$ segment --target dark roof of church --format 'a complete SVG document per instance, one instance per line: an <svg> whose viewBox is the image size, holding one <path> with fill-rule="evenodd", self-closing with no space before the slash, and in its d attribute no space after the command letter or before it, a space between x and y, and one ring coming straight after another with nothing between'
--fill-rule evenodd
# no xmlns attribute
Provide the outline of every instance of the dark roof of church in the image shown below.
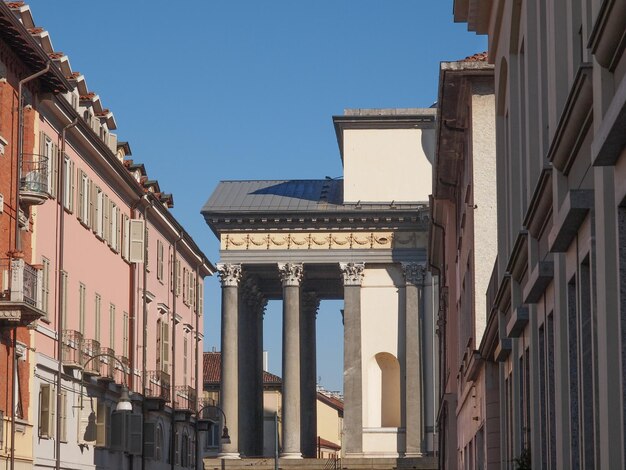
<svg viewBox="0 0 626 470"><path fill-rule="evenodd" d="M373 203L361 202L349 204L343 204L343 180L327 178L323 180L261 180L239 181L221 181L202 209L202 214L225 213L261 213L284 212L349 212L357 210L385 210L394 209L405 210L417 209L423 207L425 203Z"/></svg>

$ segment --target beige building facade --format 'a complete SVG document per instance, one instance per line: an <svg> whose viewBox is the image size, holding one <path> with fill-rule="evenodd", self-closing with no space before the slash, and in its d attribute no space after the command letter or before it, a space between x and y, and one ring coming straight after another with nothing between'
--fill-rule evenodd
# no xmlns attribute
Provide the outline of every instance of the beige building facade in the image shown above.
<svg viewBox="0 0 626 470"><path fill-rule="evenodd" d="M604 0L475 2L455 0L454 20L467 22L469 30L489 36L489 62L495 66L496 123L498 254L487 293L486 339L495 346L486 350L486 359L498 361L500 416L500 463L493 468L513 468L515 460L527 461L534 468L624 468L626 464L626 354L626 227L626 135L625 128L626 92L624 41L626 26L626 2Z"/></svg>

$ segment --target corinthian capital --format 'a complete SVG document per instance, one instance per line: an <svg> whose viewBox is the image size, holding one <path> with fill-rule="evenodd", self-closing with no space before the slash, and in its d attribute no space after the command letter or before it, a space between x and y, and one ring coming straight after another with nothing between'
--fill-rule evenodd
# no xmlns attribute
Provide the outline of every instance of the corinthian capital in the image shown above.
<svg viewBox="0 0 626 470"><path fill-rule="evenodd" d="M299 286L301 282L303 275L303 263L278 263L279 275L283 286Z"/></svg>
<svg viewBox="0 0 626 470"><path fill-rule="evenodd" d="M424 283L426 275L426 269L424 265L414 262L409 263L401 263L403 272L405 279L406 284L410 284L418 286L422 286Z"/></svg>
<svg viewBox="0 0 626 470"><path fill-rule="evenodd" d="M302 293L302 307L303 311L307 312L311 312L317 314L320 302L320 299L315 292L308 291Z"/></svg>
<svg viewBox="0 0 626 470"><path fill-rule="evenodd" d="M364 274L365 263L356 263L351 262L347 263L339 263L340 269L342 273L344 286L360 286L363 280Z"/></svg>
<svg viewBox="0 0 626 470"><path fill-rule="evenodd" d="M221 263L216 266L222 287L237 287L242 276L242 269L241 264L223 264Z"/></svg>

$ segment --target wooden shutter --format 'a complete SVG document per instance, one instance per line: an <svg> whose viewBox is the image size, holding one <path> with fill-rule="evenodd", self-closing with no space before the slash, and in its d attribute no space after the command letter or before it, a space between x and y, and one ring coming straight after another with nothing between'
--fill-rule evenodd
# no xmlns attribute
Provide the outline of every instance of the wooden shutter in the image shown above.
<svg viewBox="0 0 626 470"><path fill-rule="evenodd" d="M143 453L144 457L151 459L156 459L156 433L157 427L154 422L144 422L143 427Z"/></svg>
<svg viewBox="0 0 626 470"><path fill-rule="evenodd" d="M145 220L134 219L129 221L130 232L129 243L129 261L135 263L140 263L144 261L144 242Z"/></svg>
<svg viewBox="0 0 626 470"><path fill-rule="evenodd" d="M69 207L70 213L74 211L76 178L74 177L75 173L75 164L73 160L70 160L70 169L68 177L69 177L71 182L70 186L69 203Z"/></svg>
<svg viewBox="0 0 626 470"><path fill-rule="evenodd" d="M123 411L113 411L111 415L110 449L116 451L122 451L126 450L126 430L126 418L127 412Z"/></svg>
<svg viewBox="0 0 626 470"><path fill-rule="evenodd" d="M128 431L128 436L126 449L130 455L141 455L143 450L143 418L141 414L137 413L127 414L128 421L127 425Z"/></svg>
<svg viewBox="0 0 626 470"><path fill-rule="evenodd" d="M49 438L53 438L55 426L54 413L55 399L55 395L53 386L49 384L42 384L40 390L40 401L39 424L39 433L40 437Z"/></svg>
<svg viewBox="0 0 626 470"><path fill-rule="evenodd" d="M76 183L78 186L77 214L77 218L85 223L84 209L85 211L84 199L83 201L85 191L83 183L83 173L80 168L77 170Z"/></svg>
<svg viewBox="0 0 626 470"><path fill-rule="evenodd" d="M181 290L181 282L182 284L181 277L181 263L179 259L176 259L176 271L175 275L176 279L176 296L180 296Z"/></svg>
<svg viewBox="0 0 626 470"><path fill-rule="evenodd" d="M163 280L163 273L164 275L163 266L163 262L164 250L163 243L161 240L157 240L157 277L159 280Z"/></svg>
<svg viewBox="0 0 626 470"><path fill-rule="evenodd" d="M60 429L60 434L59 439L63 442L67 442L67 393L63 391L60 394L60 401L61 407L59 411Z"/></svg>
<svg viewBox="0 0 626 470"><path fill-rule="evenodd" d="M121 236L122 230L121 225L123 220L121 210L118 208L116 216L117 218L117 233L115 234L116 240L115 247L117 252L118 251L119 252L121 248Z"/></svg>
<svg viewBox="0 0 626 470"><path fill-rule="evenodd" d="M157 344L156 370L162 370L161 364L162 364L163 357L162 334L162 322L160 318L157 322L157 339L156 346Z"/></svg>
<svg viewBox="0 0 626 470"><path fill-rule="evenodd" d="M198 303L197 307L197 311L198 315L202 315L203 313L203 281L201 278L198 283L198 296L197 303Z"/></svg>
<svg viewBox="0 0 626 470"><path fill-rule="evenodd" d="M109 418L109 409L105 402L97 401L96 426L96 447L107 447L108 443L107 435L107 431Z"/></svg>
<svg viewBox="0 0 626 470"><path fill-rule="evenodd" d="M169 336L169 322L165 321L161 323L163 327L162 332L163 359L163 371L169 374L170 345Z"/></svg>
<svg viewBox="0 0 626 470"><path fill-rule="evenodd" d="M85 397L83 399L83 406L81 410L79 407L79 416L77 440L79 444L83 443L93 443L97 437L97 417L96 412L98 408L98 402L96 397Z"/></svg>
<svg viewBox="0 0 626 470"><path fill-rule="evenodd" d="M110 244L110 201L108 195L105 194L103 200L103 227L102 225L103 233L103 237L106 242Z"/></svg>

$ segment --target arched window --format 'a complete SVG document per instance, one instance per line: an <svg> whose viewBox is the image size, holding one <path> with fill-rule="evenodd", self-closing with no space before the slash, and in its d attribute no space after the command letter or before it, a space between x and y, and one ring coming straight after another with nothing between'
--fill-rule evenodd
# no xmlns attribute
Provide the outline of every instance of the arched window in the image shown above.
<svg viewBox="0 0 626 470"><path fill-rule="evenodd" d="M381 383L380 404L381 415L380 416L381 427L401 427L401 404L400 371L400 366L396 357L389 353L378 353L375 357L378 366L380 370Z"/></svg>
<svg viewBox="0 0 626 470"><path fill-rule="evenodd" d="M190 462L189 461L189 438L186 432L184 432L182 438L181 446L180 461L182 467L188 467Z"/></svg>

